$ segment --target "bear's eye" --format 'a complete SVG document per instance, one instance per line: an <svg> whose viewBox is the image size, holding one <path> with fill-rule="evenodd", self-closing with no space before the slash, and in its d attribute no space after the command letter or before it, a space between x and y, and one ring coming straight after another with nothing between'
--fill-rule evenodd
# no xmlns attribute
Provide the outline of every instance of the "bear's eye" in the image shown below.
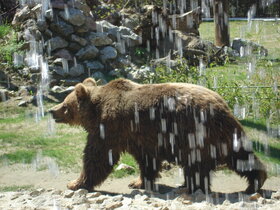
<svg viewBox="0 0 280 210"><path fill-rule="evenodd" d="M62 107L65 115L66 114L68 113L68 108L66 104L63 104L63 107Z"/></svg>
<svg viewBox="0 0 280 210"><path fill-rule="evenodd" d="M68 114L69 110L67 107L65 107L64 112L64 114Z"/></svg>

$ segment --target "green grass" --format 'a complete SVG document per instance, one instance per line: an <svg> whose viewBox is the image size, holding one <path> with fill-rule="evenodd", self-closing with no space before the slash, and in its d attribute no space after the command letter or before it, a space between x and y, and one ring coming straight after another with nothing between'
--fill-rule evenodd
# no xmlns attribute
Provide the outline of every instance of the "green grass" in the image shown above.
<svg viewBox="0 0 280 210"><path fill-rule="evenodd" d="M10 192L29 190L33 189L35 187L32 185L24 185L20 186L13 185L9 186L0 186L0 192Z"/></svg>
<svg viewBox="0 0 280 210"><path fill-rule="evenodd" d="M22 43L17 41L17 36L15 32L10 25L0 25L0 46L1 44L0 53L0 61L4 62L8 62L10 65L13 61L13 56L14 52L20 52L19 50L22 45ZM6 35L10 34L9 35L9 36Z"/></svg>
<svg viewBox="0 0 280 210"><path fill-rule="evenodd" d="M56 124L56 132L49 136L47 127L48 120L48 116L36 124L35 119L26 116L25 112L27 108L19 108L11 106L6 107L2 104L0 104L1 111L5 111L5 116L0 117L0 163L3 162L10 164L21 163L29 164L33 162L39 153L43 157L49 157L54 158L60 167L66 170L71 169L77 172L81 169L83 149L86 141L86 133L82 128L72 127L62 124ZM113 177L121 177L130 174L137 173L138 169L137 165L133 157L127 154L123 154L120 159L120 163L124 163L135 168L135 171L129 171L121 170L113 173ZM28 113L32 112L35 113L35 108L31 109L29 108ZM54 104L46 104L46 109L52 105Z"/></svg>
<svg viewBox="0 0 280 210"><path fill-rule="evenodd" d="M270 111L275 112L280 109L279 96L279 86L278 91L274 91L272 87L280 84L280 49L277 44L280 40L280 23L276 22L253 21L251 29L248 25L247 21L230 21L230 36L231 40L238 37L256 42L268 49L269 56L256 59L256 67L252 75L248 75L248 63L253 61L253 56L238 58L233 62L227 63L223 66L217 66L213 65L206 70L207 86L223 96L232 109L235 103L242 105L246 105L248 110L250 110L249 117L252 117L252 102L254 97L260 105L260 110L261 118L269 118ZM208 40L214 42L214 22L203 22L199 28L202 39ZM260 88L240 88L243 86L255 87L260 86ZM280 120L273 118L275 124L280 123ZM217 82L217 88L214 88L214 77Z"/></svg>
<svg viewBox="0 0 280 210"><path fill-rule="evenodd" d="M12 30L11 26L7 25L0 25L0 39L2 39Z"/></svg>
<svg viewBox="0 0 280 210"><path fill-rule="evenodd" d="M10 164L19 163L23 163L30 164L34 158L36 154L36 152L35 151L23 150L17 150L17 151L6 154L1 155L0 157L0 161L6 160L6 159L8 160Z"/></svg>

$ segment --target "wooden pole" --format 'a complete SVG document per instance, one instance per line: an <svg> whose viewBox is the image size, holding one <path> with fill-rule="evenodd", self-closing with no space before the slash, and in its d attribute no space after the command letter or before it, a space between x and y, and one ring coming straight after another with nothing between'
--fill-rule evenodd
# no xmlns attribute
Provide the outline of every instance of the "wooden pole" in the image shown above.
<svg viewBox="0 0 280 210"><path fill-rule="evenodd" d="M215 42L216 46L222 47L223 46L230 46L230 37L229 30L228 11L228 0L214 0L214 6L213 4L214 13L215 33Z"/></svg>

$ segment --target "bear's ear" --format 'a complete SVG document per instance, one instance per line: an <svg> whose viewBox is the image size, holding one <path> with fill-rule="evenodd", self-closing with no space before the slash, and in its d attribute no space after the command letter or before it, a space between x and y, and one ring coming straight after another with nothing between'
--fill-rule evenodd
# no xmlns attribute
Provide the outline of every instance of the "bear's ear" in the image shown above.
<svg viewBox="0 0 280 210"><path fill-rule="evenodd" d="M84 85L89 86L97 86L97 82L92 78L88 77L90 78L85 79L83 82Z"/></svg>
<svg viewBox="0 0 280 210"><path fill-rule="evenodd" d="M81 83L80 83L76 85L75 88L75 92L78 99L78 100L82 100L86 98L89 94L87 87Z"/></svg>

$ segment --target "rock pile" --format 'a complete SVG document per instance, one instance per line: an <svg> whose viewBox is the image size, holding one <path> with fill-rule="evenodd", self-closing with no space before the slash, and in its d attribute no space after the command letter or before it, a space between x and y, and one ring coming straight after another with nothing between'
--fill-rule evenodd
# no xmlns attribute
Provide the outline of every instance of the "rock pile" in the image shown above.
<svg viewBox="0 0 280 210"><path fill-rule="evenodd" d="M85 190L81 189L75 192L69 190L63 191L52 189L47 190L43 189L38 189L31 191L7 192L0 192L0 209L12 209L80 209L148 209L166 210L177 209L241 209L239 208L246 209L279 209L280 200L279 197L280 191L273 193L271 199L264 198L259 194L249 196L239 195L239 197L229 196L226 198L221 198L218 196L212 195L206 196L199 191L192 195L187 195L185 194L172 196L172 192L164 198L157 194L144 194L139 191L134 191L129 195L113 195L103 194L99 192L95 192L89 193Z"/></svg>
<svg viewBox="0 0 280 210"><path fill-rule="evenodd" d="M24 73L30 77L34 83L39 80L41 60L47 60L52 78L51 85L59 84L63 84L67 86L74 84L97 72L108 72L116 67L125 65L125 47L129 45L137 45L141 44L141 38L126 27L117 27L105 21L95 21L90 9L87 5L85 0L76 1L64 0L50 1L27 1L16 14L13 21L13 25L18 28L18 39L24 41L23 49L26 50L25 55L15 55L15 65L26 65L29 67L24 69ZM103 77L102 73L96 74ZM99 78L104 80L105 78Z"/></svg>

